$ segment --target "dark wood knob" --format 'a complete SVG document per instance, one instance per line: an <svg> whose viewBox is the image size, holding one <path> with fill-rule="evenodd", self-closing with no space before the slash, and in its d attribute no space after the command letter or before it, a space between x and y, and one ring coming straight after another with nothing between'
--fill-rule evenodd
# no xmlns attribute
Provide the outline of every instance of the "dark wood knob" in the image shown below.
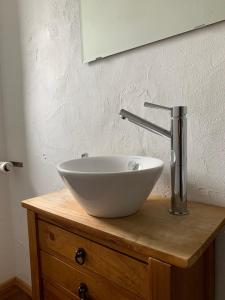
<svg viewBox="0 0 225 300"><path fill-rule="evenodd" d="M80 265L83 265L85 263L86 253L84 249L83 248L79 248L76 252L75 257L76 262Z"/></svg>
<svg viewBox="0 0 225 300"><path fill-rule="evenodd" d="M80 298L80 300L88 300L88 288L86 284L84 283L80 283L80 285L78 289L78 294Z"/></svg>

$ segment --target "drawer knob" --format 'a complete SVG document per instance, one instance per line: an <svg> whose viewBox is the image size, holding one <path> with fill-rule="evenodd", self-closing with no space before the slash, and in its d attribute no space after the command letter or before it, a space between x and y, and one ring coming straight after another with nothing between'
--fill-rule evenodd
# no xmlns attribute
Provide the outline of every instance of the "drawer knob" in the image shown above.
<svg viewBox="0 0 225 300"><path fill-rule="evenodd" d="M80 283L79 289L78 290L78 294L80 298L80 300L88 300L88 288L86 284L84 283Z"/></svg>
<svg viewBox="0 0 225 300"><path fill-rule="evenodd" d="M80 265L83 265L85 263L86 253L84 249L83 248L79 248L76 252L75 257L76 262Z"/></svg>

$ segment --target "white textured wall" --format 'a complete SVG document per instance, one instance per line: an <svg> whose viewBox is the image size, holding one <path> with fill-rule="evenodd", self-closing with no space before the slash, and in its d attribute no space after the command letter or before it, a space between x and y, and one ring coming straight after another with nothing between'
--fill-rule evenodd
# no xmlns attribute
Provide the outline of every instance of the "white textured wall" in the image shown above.
<svg viewBox="0 0 225 300"><path fill-rule="evenodd" d="M166 105L185 105L189 107L188 125L189 161L189 198L191 199L225 206L225 147L224 126L225 103L224 99L225 89L225 23L221 23L202 30L190 33L125 53L88 65L82 65L81 58L78 0L14 0L1 0L4 31L1 42L2 54L4 95L8 154L12 159L24 160L25 168L11 177L11 200L15 235L16 257L16 273L27 281L29 277L25 212L20 207L20 199L54 190L62 185L55 169L56 163L79 156L84 152L88 152L92 155L99 154L123 153L153 155L161 158L167 162L165 171L157 186L157 193L169 194L169 141L151 134L119 119L118 112L123 107L166 126L169 122L166 114L148 110L143 108L143 101L149 100ZM223 249L225 244L225 237L223 232L218 242L217 257L217 300L224 300L225 288L223 281L225 270Z"/></svg>
<svg viewBox="0 0 225 300"><path fill-rule="evenodd" d="M14 276L14 263L13 240L13 232L12 227L10 206L9 195L8 177L0 173L0 284L5 281ZM0 161L6 159L5 142L5 138L3 128L3 115L2 111L3 109L2 105L1 84L1 76L0 78Z"/></svg>

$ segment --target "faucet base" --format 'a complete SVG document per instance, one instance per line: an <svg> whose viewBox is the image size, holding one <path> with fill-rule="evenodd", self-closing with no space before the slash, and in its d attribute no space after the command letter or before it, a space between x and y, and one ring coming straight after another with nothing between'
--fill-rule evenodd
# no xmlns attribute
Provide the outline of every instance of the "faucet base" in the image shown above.
<svg viewBox="0 0 225 300"><path fill-rule="evenodd" d="M189 214L189 210L181 211L175 211L171 209L169 209L169 213L173 215L180 216L184 216Z"/></svg>

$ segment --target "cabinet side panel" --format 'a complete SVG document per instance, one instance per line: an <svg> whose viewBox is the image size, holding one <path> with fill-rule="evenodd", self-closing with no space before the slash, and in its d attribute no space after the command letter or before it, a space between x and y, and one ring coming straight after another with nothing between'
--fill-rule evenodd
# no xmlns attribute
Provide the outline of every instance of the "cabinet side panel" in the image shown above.
<svg viewBox="0 0 225 300"><path fill-rule="evenodd" d="M205 300L204 297L204 259L200 258L198 262L192 267L189 269L185 269L173 268L173 300L181 300L179 299L186 300Z"/></svg>
<svg viewBox="0 0 225 300"><path fill-rule="evenodd" d="M213 242L209 248L206 251L200 258L191 268L187 269L173 268L172 274L173 296L173 300L181 300L179 299L186 300L215 300L214 278L215 280L214 273L214 243Z"/></svg>
<svg viewBox="0 0 225 300"><path fill-rule="evenodd" d="M41 300L41 284L40 269L38 245L38 238L37 217L35 213L31 211L28 210L27 214L28 222L29 243L30 253L30 264L31 268L32 286L32 299L35 300Z"/></svg>
<svg viewBox="0 0 225 300"><path fill-rule="evenodd" d="M164 263L154 259L150 259L149 262L150 285L150 295L149 300L172 300L171 279L171 265Z"/></svg>

